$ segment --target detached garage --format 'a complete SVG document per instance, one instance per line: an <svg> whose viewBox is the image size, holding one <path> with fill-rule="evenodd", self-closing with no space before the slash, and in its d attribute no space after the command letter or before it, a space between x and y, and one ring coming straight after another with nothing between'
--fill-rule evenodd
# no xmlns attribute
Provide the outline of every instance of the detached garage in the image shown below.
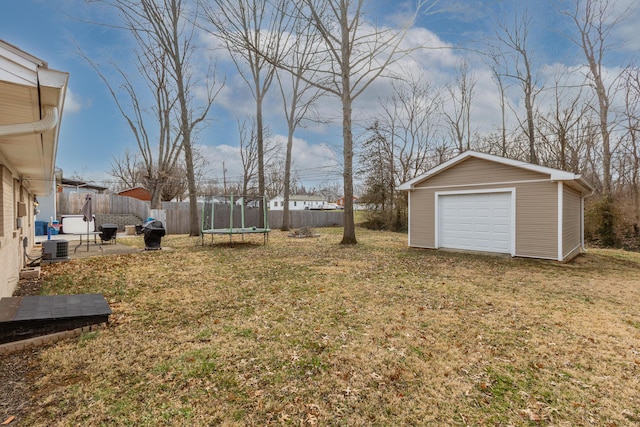
<svg viewBox="0 0 640 427"><path fill-rule="evenodd" d="M409 246L435 249L444 248L509 254L513 256L541 258L567 261L582 252L584 248L584 198L593 193L593 188L577 174L482 153L468 151L401 185L399 189L409 191Z"/></svg>

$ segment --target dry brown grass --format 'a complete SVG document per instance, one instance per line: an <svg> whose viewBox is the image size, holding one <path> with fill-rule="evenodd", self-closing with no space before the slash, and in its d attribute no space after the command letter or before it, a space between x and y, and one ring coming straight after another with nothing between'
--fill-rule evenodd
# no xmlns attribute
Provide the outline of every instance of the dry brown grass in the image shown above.
<svg viewBox="0 0 640 427"><path fill-rule="evenodd" d="M24 425L350 425L490 425L619 426L640 424L640 255L618 251L594 250L570 264L406 249L406 235L360 230L358 246L339 246L341 229L319 229L319 239L289 239L284 232L272 232L268 245L261 246L261 236L248 236L246 244L201 246L196 238L168 237L162 242L175 250L76 260L46 268L45 292L54 293L104 292L114 312L111 327L42 350L35 409Z"/></svg>

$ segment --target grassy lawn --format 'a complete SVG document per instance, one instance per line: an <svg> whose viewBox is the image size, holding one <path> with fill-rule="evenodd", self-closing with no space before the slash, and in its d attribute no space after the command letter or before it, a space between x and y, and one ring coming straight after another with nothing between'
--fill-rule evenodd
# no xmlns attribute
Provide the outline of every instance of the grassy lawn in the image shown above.
<svg viewBox="0 0 640 427"><path fill-rule="evenodd" d="M113 309L111 326L40 350L40 373L36 381L36 405L24 425L178 425L378 425L623 426L640 424L640 254L596 249L568 264L543 261L406 249L406 235L358 230L358 246L340 247L341 229L318 229L320 239L292 239L276 230L266 246L262 246L262 236L252 236L231 248L219 237L216 245L199 246L199 240L182 236L164 238L163 245L173 250L81 259L45 267L44 293L104 293ZM131 244L142 244L142 239L130 239Z"/></svg>

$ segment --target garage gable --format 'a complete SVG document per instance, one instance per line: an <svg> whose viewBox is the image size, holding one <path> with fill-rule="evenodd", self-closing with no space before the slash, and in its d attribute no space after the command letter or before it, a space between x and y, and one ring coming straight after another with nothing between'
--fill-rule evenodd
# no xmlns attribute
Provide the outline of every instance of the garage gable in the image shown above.
<svg viewBox="0 0 640 427"><path fill-rule="evenodd" d="M567 181L573 187L584 194L591 193L594 189L580 175L568 172L493 155L471 151L467 151L399 186L399 190L412 190L417 188L445 186L469 186L477 183L488 184L512 183L522 181L532 182L536 180Z"/></svg>

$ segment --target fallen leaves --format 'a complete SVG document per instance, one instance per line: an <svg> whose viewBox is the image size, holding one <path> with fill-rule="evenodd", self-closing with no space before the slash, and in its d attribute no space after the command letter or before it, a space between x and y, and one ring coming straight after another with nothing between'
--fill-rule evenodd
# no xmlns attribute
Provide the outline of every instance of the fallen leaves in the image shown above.
<svg viewBox="0 0 640 427"><path fill-rule="evenodd" d="M176 250L114 259L103 257L100 266L90 259L73 261L76 266L55 266L46 277L48 292L100 292L106 294L114 309L113 326L82 346L71 340L45 349L41 364L47 373L38 379L37 392L48 404L30 414L32 424L99 424L107 419L114 424L166 424L167 419L180 419L192 424L265 425L279 422L298 425L412 425L419 421L436 425L444 420L471 425L515 425L528 424L579 425L591 417L597 425L627 425L635 413L624 413L622 404L637 404L640 391L632 370L640 360L627 349L637 347L637 329L622 321L619 313L634 313L640 299L635 287L640 279L640 254L630 266L608 267L609 251L592 251L576 269L559 268L555 263L413 250L406 250L406 235L361 230L358 246L338 246L340 229L322 229L322 238L308 245L293 243L284 233L272 232L268 245L246 244L198 246L185 237L169 236L165 242ZM67 378L82 378L70 386Z"/></svg>

